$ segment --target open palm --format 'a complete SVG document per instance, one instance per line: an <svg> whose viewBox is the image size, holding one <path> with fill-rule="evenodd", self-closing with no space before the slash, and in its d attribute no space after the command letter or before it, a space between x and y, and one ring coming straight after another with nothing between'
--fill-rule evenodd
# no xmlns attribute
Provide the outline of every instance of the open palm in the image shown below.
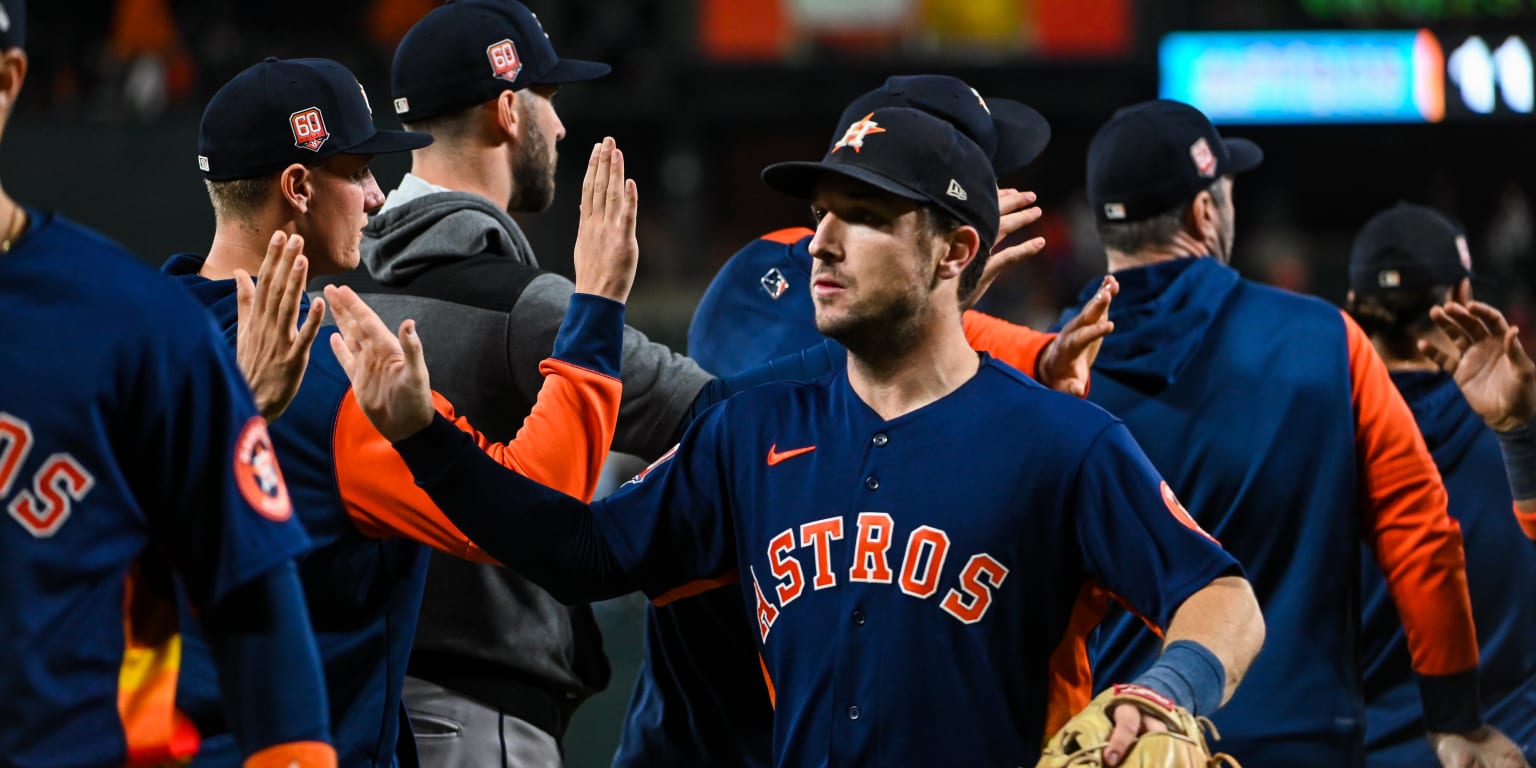
<svg viewBox="0 0 1536 768"><path fill-rule="evenodd" d="M429 377L420 340L416 334L413 320L404 320L397 335L391 333L372 309L349 287L326 286L325 291L340 332L330 338L332 350L351 381L355 398L368 419L381 434L392 442L397 442L428 426L432 420L434 411Z"/></svg>
<svg viewBox="0 0 1536 768"><path fill-rule="evenodd" d="M1525 351L1518 337L1518 329L1509 325L1497 309L1480 301L1464 305L1453 302L1431 310L1431 317L1453 342L1460 354L1454 357L1421 342L1421 349L1453 377L1472 408L1495 430L1507 432L1536 418L1536 366Z"/></svg>

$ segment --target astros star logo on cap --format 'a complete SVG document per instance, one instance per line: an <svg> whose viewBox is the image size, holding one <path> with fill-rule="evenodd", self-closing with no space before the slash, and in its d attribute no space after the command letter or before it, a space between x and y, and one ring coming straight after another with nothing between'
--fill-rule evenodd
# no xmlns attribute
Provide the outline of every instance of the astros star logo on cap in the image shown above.
<svg viewBox="0 0 1536 768"><path fill-rule="evenodd" d="M885 133L886 129L882 128L872 120L873 112L848 127L843 137L833 147L833 153L846 146L854 148L855 152L860 152L865 138L872 134Z"/></svg>

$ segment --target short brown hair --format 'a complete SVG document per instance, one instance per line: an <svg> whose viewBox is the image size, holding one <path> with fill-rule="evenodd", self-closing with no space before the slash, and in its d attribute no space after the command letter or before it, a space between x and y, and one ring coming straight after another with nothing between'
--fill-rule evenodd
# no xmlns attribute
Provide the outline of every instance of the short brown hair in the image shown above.
<svg viewBox="0 0 1536 768"><path fill-rule="evenodd" d="M277 172L251 178L226 181L204 181L217 218L223 220L242 219L247 218L257 212L272 192L272 186L277 177Z"/></svg>
<svg viewBox="0 0 1536 768"><path fill-rule="evenodd" d="M933 205L924 205L919 208L920 214L919 228L923 237L939 237L965 225L959 218ZM977 286L990 254L988 250L980 247L976 255L960 275L958 289L961 302L965 302Z"/></svg>

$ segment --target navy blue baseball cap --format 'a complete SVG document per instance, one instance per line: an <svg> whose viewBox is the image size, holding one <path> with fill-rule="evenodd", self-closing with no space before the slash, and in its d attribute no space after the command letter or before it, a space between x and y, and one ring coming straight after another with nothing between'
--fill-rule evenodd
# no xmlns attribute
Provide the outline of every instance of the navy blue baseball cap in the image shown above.
<svg viewBox="0 0 1536 768"><path fill-rule="evenodd" d="M516 90L535 85L553 85L590 80L607 75L612 69L604 63L559 58L536 16L517 0L450 0L418 21L405 35L396 50L391 70L394 110L404 122L419 121L489 101L505 90Z"/></svg>
<svg viewBox="0 0 1536 768"><path fill-rule="evenodd" d="M203 114L199 132L198 165L205 178L213 182L251 178L274 172L294 163L312 164L338 154L375 155L419 149L432 143L431 135L375 128L366 92L350 70L333 60L314 58L281 60L269 58L239 73L213 96Z"/></svg>
<svg viewBox="0 0 1536 768"><path fill-rule="evenodd" d="M1432 208L1402 202L1373 216L1356 236L1351 253L1349 268L1350 288L1358 294L1379 294L1396 290L1418 290L1441 286L1455 286L1463 279L1473 277L1470 251L1462 228L1448 217Z"/></svg>
<svg viewBox="0 0 1536 768"><path fill-rule="evenodd" d="M1022 169L1038 157L1052 138L1050 125L1040 113L1020 102L1000 98L986 99L960 79L945 75L890 76L881 87L861 95L844 110L837 125L845 126L880 107L908 107L924 111L952 124L984 150L993 166L995 176L1003 176Z"/></svg>
<svg viewBox="0 0 1536 768"><path fill-rule="evenodd" d="M1087 155L1087 194L1099 222L1137 221L1160 214L1188 202L1223 176L1241 173L1257 167L1264 157L1261 149L1250 140L1222 138L1207 116L1191 105L1169 100L1146 101L1120 110L1093 136Z"/></svg>
<svg viewBox="0 0 1536 768"><path fill-rule="evenodd" d="M764 169L761 177L770 187L791 197L811 199L818 181L824 174L836 174L864 183L901 198L937 206L980 232L983 252L989 252L998 234L999 210L995 178L984 150L950 123L921 110L899 107L878 108L846 124L821 162L803 161L777 163Z"/></svg>
<svg viewBox="0 0 1536 768"><path fill-rule="evenodd" d="M25 0L0 0L0 50L8 50L12 48L25 48L27 10Z"/></svg>

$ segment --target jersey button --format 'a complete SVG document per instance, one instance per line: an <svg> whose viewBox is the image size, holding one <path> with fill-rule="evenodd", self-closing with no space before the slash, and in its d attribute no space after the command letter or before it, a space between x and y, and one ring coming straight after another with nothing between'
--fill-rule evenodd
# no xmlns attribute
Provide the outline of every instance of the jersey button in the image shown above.
<svg viewBox="0 0 1536 768"><path fill-rule="evenodd" d="M865 479L865 485L870 491L877 490L879 486L879 482L877 478L873 476L870 476Z"/></svg>
<svg viewBox="0 0 1536 768"><path fill-rule="evenodd" d="M860 610L855 610L852 614L852 619L855 624L861 626L866 623L866 615Z"/></svg>
<svg viewBox="0 0 1536 768"><path fill-rule="evenodd" d="M883 433L878 433L872 438L873 445L877 447L883 447L887 445L889 441L889 439L887 435Z"/></svg>
<svg viewBox="0 0 1536 768"><path fill-rule="evenodd" d="M848 707L848 717L852 720L856 720L860 718L861 713L859 707L855 705Z"/></svg>

